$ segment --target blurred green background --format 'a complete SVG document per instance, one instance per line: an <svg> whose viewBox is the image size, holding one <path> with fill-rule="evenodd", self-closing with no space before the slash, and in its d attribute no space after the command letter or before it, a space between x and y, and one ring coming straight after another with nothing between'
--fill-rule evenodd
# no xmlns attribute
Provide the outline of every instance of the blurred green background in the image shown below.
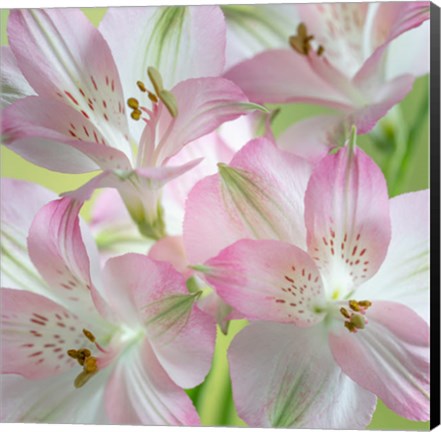
<svg viewBox="0 0 441 432"><path fill-rule="evenodd" d="M413 90L385 120L377 127L375 132L359 138L358 144L375 159L382 169L387 179L391 196L406 192L427 188L429 183L428 88L428 77L417 79ZM202 425L211 426L229 425L234 426L246 426L237 415L233 404L226 355L226 350L233 337L245 324L244 322L233 322L227 337L218 331L218 341L212 368L204 383L188 392L195 404L201 417ZM72 175L56 173L34 166L1 145L1 176L23 179L41 184L59 193L74 189L83 184L95 174ZM429 430L429 422L414 422L403 419L387 408L379 401L369 429ZM322 108L304 104L283 106L273 125L276 136L295 121L320 113L327 112ZM106 11L106 8L83 8L84 12L96 26ZM1 45L7 45L6 27L8 10L1 10ZM86 202L82 214L87 218L90 208L90 202Z"/></svg>

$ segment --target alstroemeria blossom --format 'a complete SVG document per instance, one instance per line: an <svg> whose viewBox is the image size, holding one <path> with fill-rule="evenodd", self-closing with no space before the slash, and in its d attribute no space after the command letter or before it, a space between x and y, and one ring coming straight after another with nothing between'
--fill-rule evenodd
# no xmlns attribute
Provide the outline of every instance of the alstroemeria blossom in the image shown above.
<svg viewBox="0 0 441 432"><path fill-rule="evenodd" d="M297 33L289 39L292 49L284 49L269 50L237 65L227 72L225 76L238 84L250 99L256 102L264 103L311 102L335 108L341 112L340 121L348 125L356 124L359 133L369 132L376 123L381 118L411 90L415 77L427 73L428 69L428 27L425 22L429 17L429 2L397 2L379 4L371 3L311 4L297 5L300 21L293 24L293 29L297 26ZM406 51L405 57L412 62L404 60L403 47Z"/></svg>
<svg viewBox="0 0 441 432"><path fill-rule="evenodd" d="M253 322L233 340L229 353L234 398L239 414L249 425L257 427L364 428L371 419L377 396L389 407L402 416L415 420L427 420L429 413L429 328L424 319L428 306L428 192L423 191L402 195L389 200L385 180L380 170L369 157L359 149L347 146L321 160L312 171L304 197L298 188L298 198L286 196L296 189L289 176L299 171L297 157L290 155L291 160L268 142L251 142L234 158L250 166L246 170L233 164L217 175L202 180L191 193L188 201L184 237L192 252L193 262L224 301ZM269 193L267 184L278 184L276 193ZM233 243L217 253L217 249L229 241ZM263 157L270 152L280 157ZM214 252L217 256L207 259Z"/></svg>
<svg viewBox="0 0 441 432"><path fill-rule="evenodd" d="M45 205L34 218L28 237L28 250L34 269L42 283L31 293L32 285L20 289L2 288L2 392L9 395L2 408L2 421L97 423L199 425L199 418L191 401L182 388L193 387L202 381L210 368L215 338L214 321L194 305L197 295L187 292L184 278L168 264L159 262L139 254L128 254L108 260L101 272L98 256L89 242L90 235L79 227L78 204L65 197ZM7 206L29 211L25 201L11 200ZM7 189L21 187L20 183L6 181L1 185ZM36 195L46 200L39 187L35 186Z"/></svg>
<svg viewBox="0 0 441 432"><path fill-rule="evenodd" d="M218 7L203 7L137 8L109 9L101 26L102 33L91 24L81 11L74 9L30 10L11 10L8 26L10 69L17 69L17 93L23 94L23 80L27 81L37 95L18 99L4 110L2 127L6 145L30 161L51 170L73 173L101 170L103 174L86 186L91 191L98 187L114 187L118 189L132 217L146 236L156 238L164 235L160 198L162 185L195 166L201 160L193 160L182 166L169 166L168 161L188 143L214 130L224 122L232 120L245 113L247 99L239 88L230 81L218 77L223 71L225 43L225 25L222 13ZM183 31L192 33L190 42L171 32L177 26Z"/></svg>

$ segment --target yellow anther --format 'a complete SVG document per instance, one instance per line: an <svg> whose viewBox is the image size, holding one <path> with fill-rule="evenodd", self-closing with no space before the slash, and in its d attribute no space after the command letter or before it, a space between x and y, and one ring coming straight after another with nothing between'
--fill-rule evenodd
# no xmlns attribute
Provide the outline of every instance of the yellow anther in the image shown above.
<svg viewBox="0 0 441 432"><path fill-rule="evenodd" d="M347 321L344 324L344 325L350 332L355 333L357 330L355 326L351 322Z"/></svg>
<svg viewBox="0 0 441 432"><path fill-rule="evenodd" d="M349 319L351 315L350 314L344 307L341 307L340 310L340 312L344 317Z"/></svg>
<svg viewBox="0 0 441 432"><path fill-rule="evenodd" d="M349 306L353 311L360 312L362 309L358 302L355 300L350 300L349 302Z"/></svg>
<svg viewBox="0 0 441 432"><path fill-rule="evenodd" d="M175 97L172 93L167 90L161 90L158 95L160 99L164 104L172 117L176 117L178 114L178 109L177 102Z"/></svg>
<svg viewBox="0 0 441 432"><path fill-rule="evenodd" d="M75 388L79 388L85 385L88 381L95 373L93 373L87 372L83 370L79 375L75 378L74 383Z"/></svg>
<svg viewBox="0 0 441 432"><path fill-rule="evenodd" d="M93 334L93 333L86 329L83 329L83 333L86 337L90 341L93 343L95 343L96 338L95 337Z"/></svg>
<svg viewBox="0 0 441 432"><path fill-rule="evenodd" d="M163 81L161 76L159 72L156 68L152 67L148 67L147 72L147 73L152 84L154 88L154 90L157 96L159 96L160 92L164 89L163 86Z"/></svg>
<svg viewBox="0 0 441 432"><path fill-rule="evenodd" d="M131 114L131 118L135 120L139 120L141 118L142 112L142 111L138 109L134 109L136 110L133 110Z"/></svg>
<svg viewBox="0 0 441 432"><path fill-rule="evenodd" d="M67 352L67 353L71 358L76 359L78 358L78 351L74 349L69 349Z"/></svg>
<svg viewBox="0 0 441 432"><path fill-rule="evenodd" d="M323 46L321 45L320 44L317 50L317 55L320 56L324 53L325 50Z"/></svg>
<svg viewBox="0 0 441 432"><path fill-rule="evenodd" d="M352 314L352 316L350 318L350 322L355 328L360 329L364 329L365 325L365 320L363 316L359 314Z"/></svg>
<svg viewBox="0 0 441 432"><path fill-rule="evenodd" d="M362 307L366 309L370 307L371 305L372 307L372 302L368 300L364 300L362 301L358 301L358 304Z"/></svg>
<svg viewBox="0 0 441 432"><path fill-rule="evenodd" d="M86 359L84 363L84 371L91 373L98 371L97 360L96 358L91 356Z"/></svg>
<svg viewBox="0 0 441 432"><path fill-rule="evenodd" d="M153 93L149 91L148 92L148 97L153 103L157 103L158 101L158 100L157 96Z"/></svg>
<svg viewBox="0 0 441 432"><path fill-rule="evenodd" d="M147 92L147 88L146 88L144 83L141 81L137 81L137 83L136 83L140 91L145 92Z"/></svg>
<svg viewBox="0 0 441 432"><path fill-rule="evenodd" d="M127 104L130 108L135 109L137 109L139 107L139 103L137 99L132 97L127 100Z"/></svg>
<svg viewBox="0 0 441 432"><path fill-rule="evenodd" d="M289 42L292 48L300 54L304 55L308 55L311 48L310 41L315 37L312 35L308 35L307 29L305 23L300 23L297 28L297 35L289 37Z"/></svg>

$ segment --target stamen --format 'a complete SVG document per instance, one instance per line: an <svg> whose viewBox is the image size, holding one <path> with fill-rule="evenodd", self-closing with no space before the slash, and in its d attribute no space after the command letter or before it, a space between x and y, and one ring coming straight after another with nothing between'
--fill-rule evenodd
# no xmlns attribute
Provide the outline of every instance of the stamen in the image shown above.
<svg viewBox="0 0 441 432"><path fill-rule="evenodd" d="M141 90L139 91L146 92L147 92L147 90L144 83L141 81L137 81L137 83L136 83L138 87Z"/></svg>
<svg viewBox="0 0 441 432"><path fill-rule="evenodd" d="M131 114L131 118L135 120L139 120L141 118L142 112L141 110L137 109L135 109Z"/></svg>
<svg viewBox="0 0 441 432"><path fill-rule="evenodd" d="M308 56L309 53L312 48L312 46L310 42L314 39L314 35L308 35L308 31L306 26L304 23L300 23L297 28L297 34L289 38L289 42L292 48L297 52L302 55ZM322 45L318 45L316 53L319 56L323 55L324 51L324 47Z"/></svg>
<svg viewBox="0 0 441 432"><path fill-rule="evenodd" d="M139 103L137 99L132 97L127 100L127 104L130 108L134 109L138 109L139 107Z"/></svg>
<svg viewBox="0 0 441 432"><path fill-rule="evenodd" d="M95 373L91 373L84 371L83 371L75 378L74 383L75 388L80 388L86 384L93 375L95 375L96 371Z"/></svg>
<svg viewBox="0 0 441 432"><path fill-rule="evenodd" d="M321 45L320 44L317 50L317 55L320 56L324 53L325 50L323 46Z"/></svg>
<svg viewBox="0 0 441 432"><path fill-rule="evenodd" d="M354 333L358 330L364 329L368 322L364 316L368 307L372 306L372 302L368 300L357 301L355 300L349 300L348 303L351 312L346 309L347 308L341 307L340 310L341 314L347 319L344 324L344 325L350 332Z"/></svg>
<svg viewBox="0 0 441 432"><path fill-rule="evenodd" d="M176 100L174 94L166 90L162 90L158 95L160 99L164 104L172 117L176 117L178 113L178 108Z"/></svg>
<svg viewBox="0 0 441 432"><path fill-rule="evenodd" d="M96 338L95 337L93 334L93 333L86 329L83 329L83 333L86 337L88 339L93 343L95 343Z"/></svg>

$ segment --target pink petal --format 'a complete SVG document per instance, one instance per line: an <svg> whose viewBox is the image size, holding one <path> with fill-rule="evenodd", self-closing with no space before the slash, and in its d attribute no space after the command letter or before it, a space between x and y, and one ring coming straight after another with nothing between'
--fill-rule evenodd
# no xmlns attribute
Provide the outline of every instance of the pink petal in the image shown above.
<svg viewBox="0 0 441 432"><path fill-rule="evenodd" d="M333 359L326 339L325 330L321 325L306 329L298 329L291 325L259 322L251 324L237 335L229 348L228 355L232 381L234 400L240 417L253 427L268 427L322 429L364 429L370 422L376 403L376 397L371 393L363 389L346 376L342 372Z"/></svg>
<svg viewBox="0 0 441 432"><path fill-rule="evenodd" d="M145 325L153 349L159 361L173 381L184 387L193 387L202 381L210 368L215 336L215 323L211 318L193 306L195 299L186 289L185 280L170 264L153 260L145 256L136 254L127 254L122 256L108 260L104 272L104 284L108 301L118 313L122 321L133 326Z"/></svg>
<svg viewBox="0 0 441 432"><path fill-rule="evenodd" d="M3 132L5 136L5 144L12 150L34 163L52 170L71 173L79 173L100 169L128 169L131 165L125 154L114 148L100 129L100 127L66 104L54 99L43 97L28 97L17 102L3 111Z"/></svg>
<svg viewBox="0 0 441 432"><path fill-rule="evenodd" d="M321 320L323 316L316 310L320 305L324 295L324 289L318 270L310 257L304 252L295 246L278 241L266 240L241 240L222 250L218 256L207 261L204 265L204 273L207 280L216 290L223 300L243 314L248 319L268 320L286 323L290 322L302 327L307 327Z"/></svg>
<svg viewBox="0 0 441 432"><path fill-rule="evenodd" d="M213 131L223 123L237 118L248 111L242 104L248 102L247 98L239 88L231 82L222 78L198 78L185 81L178 84L172 91L176 99L179 112L176 118L172 117L168 111L163 107L159 114L157 127L160 132L155 149L154 159L158 165L166 161L173 156L185 145Z"/></svg>
<svg viewBox="0 0 441 432"><path fill-rule="evenodd" d="M392 198L390 202L392 235L386 257L381 267L377 273L357 290L357 298L362 299L368 298L382 300L389 300L405 304L416 312L427 321L429 312L429 190L424 190L405 194Z"/></svg>
<svg viewBox="0 0 441 432"><path fill-rule="evenodd" d="M186 256L182 236L168 236L159 240L153 245L148 254L149 257L155 260L160 261L169 262L179 273L183 274L184 278L188 278L191 274L192 270L188 268L189 263Z"/></svg>
<svg viewBox="0 0 441 432"><path fill-rule="evenodd" d="M323 115L309 118L297 122L285 130L277 139L277 144L280 148L314 163L320 160L334 147L338 144L339 140L341 125L344 119L340 116L332 115Z"/></svg>
<svg viewBox="0 0 441 432"><path fill-rule="evenodd" d="M45 293L47 285L33 265L28 255L27 246L27 237L33 218L40 208L52 200L56 198L56 194L36 184L14 179L5 178L1 180L1 222L2 254L0 262L1 266L1 277L3 285L32 291L41 294Z"/></svg>
<svg viewBox="0 0 441 432"><path fill-rule="evenodd" d="M80 344L87 342L82 332L84 325L77 316L56 303L42 296L28 292L10 289L2 288L1 293L2 306L3 310L1 327L2 335L2 373L15 373L30 379L38 379L60 374L76 366L76 362L67 355L67 350L80 348Z"/></svg>
<svg viewBox="0 0 441 432"><path fill-rule="evenodd" d="M75 367L72 371L54 377L50 377L40 380L28 380L18 375L3 375L0 383L2 395L8 395L2 399L1 422L30 423L109 424L109 419L104 411L103 394L104 374L98 374L80 390L74 388L73 383L78 371Z"/></svg>
<svg viewBox="0 0 441 432"><path fill-rule="evenodd" d="M339 149L337 154L328 155L317 165L311 177L305 196L305 221L308 233L308 250L323 274L329 282L329 294L336 298L341 298L377 272L385 257L390 238L390 223L388 197L386 183L382 172L369 157L358 148L353 149L346 147Z"/></svg>
<svg viewBox="0 0 441 432"><path fill-rule="evenodd" d="M0 73L0 80L2 84L0 91L0 97L1 107L3 108L17 100L34 94L34 92L24 77L19 69L14 55L9 46L1 46L0 51L1 64Z"/></svg>
<svg viewBox="0 0 441 432"><path fill-rule="evenodd" d="M187 203L184 224L184 240L189 260L193 264L198 264L215 255L223 248L242 238L261 238L285 240L304 248L306 236L303 219L303 199L311 168L307 162L295 156L280 150L271 142L263 138L251 141L232 159L230 166L221 167L220 175L209 177L199 182L190 193Z"/></svg>
<svg viewBox="0 0 441 432"><path fill-rule="evenodd" d="M224 76L241 87L250 100L261 103L279 103L298 102L317 103L336 108L347 109L353 105L353 101L340 89L334 87L333 83L328 83L314 72L307 58L298 54L293 50L269 50L258 55L249 60L243 62L229 70Z"/></svg>
<svg viewBox="0 0 441 432"><path fill-rule="evenodd" d="M123 361L119 361L108 382L105 395L105 402L108 415L113 423L117 424L148 425L179 425L194 426L199 425L198 415L189 397L169 377L159 362L152 348L147 341L140 345L134 346L128 350Z"/></svg>
<svg viewBox="0 0 441 432"><path fill-rule="evenodd" d="M175 156L170 159L168 163L172 165L179 165L195 159L203 157L203 160L196 166L182 175L171 181L163 189L162 201L165 213L166 224L168 233L178 235L182 234L182 227L184 215L185 202L190 191L197 182L206 176L217 172L217 163L230 161L234 153L221 138L216 131L190 143L180 150ZM244 117L241 118L231 123L235 123Z"/></svg>
<svg viewBox="0 0 441 432"><path fill-rule="evenodd" d="M39 95L56 99L72 107L93 123L100 131L102 136L116 148L130 155L130 148L127 137L128 131L124 108L125 103L118 74L110 50L102 36L79 9L35 9L33 10L12 10L8 22L8 35L11 48L17 60L17 64L25 77Z"/></svg>
<svg viewBox="0 0 441 432"><path fill-rule="evenodd" d="M100 321L94 301L101 302L100 297L93 284L91 275L94 276L94 282L99 283L97 276L99 268L91 267L90 263L99 266L98 257L89 257L82 236L80 228L78 214L81 204L68 198L64 198L51 202L42 208L35 217L29 232L28 243L29 255L33 263L48 284L46 294L70 309L79 312L86 313Z"/></svg>
<svg viewBox="0 0 441 432"><path fill-rule="evenodd" d="M335 359L346 374L364 388L376 394L390 408L400 415L409 419L422 421L429 419L429 330L427 324L414 312L408 308L397 303L381 301L373 304L366 314L368 322L365 328L355 333L350 333L342 325L340 331L329 336L332 351Z"/></svg>

